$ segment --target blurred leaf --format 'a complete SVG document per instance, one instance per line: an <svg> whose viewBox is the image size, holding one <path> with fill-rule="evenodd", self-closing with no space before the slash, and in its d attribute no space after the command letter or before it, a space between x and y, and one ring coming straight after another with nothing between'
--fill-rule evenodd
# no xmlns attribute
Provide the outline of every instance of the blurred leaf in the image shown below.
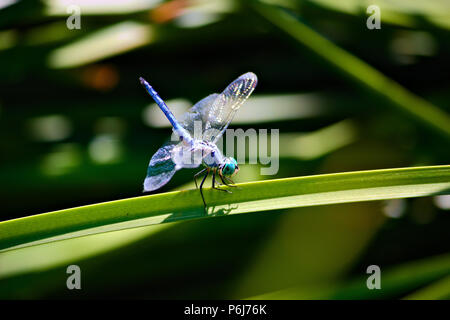
<svg viewBox="0 0 450 320"><path fill-rule="evenodd" d="M105 252L116 250L140 239L151 235L161 231L170 226L170 224L164 224L162 225L109 232L94 235L47 243L39 246L32 246L18 250L12 250L1 253L0 266L0 279L13 276L19 274L34 272L45 270L51 267L68 265L73 261L77 261L91 257L97 257Z"/></svg>
<svg viewBox="0 0 450 320"><path fill-rule="evenodd" d="M48 63L50 68L69 68L81 66L87 64L129 51L148 44L154 40L154 30L150 25L142 24L131 21L126 21L108 27L98 31L75 42L66 45L51 52L48 58Z"/></svg>
<svg viewBox="0 0 450 320"><path fill-rule="evenodd" d="M318 205L401 198L416 197L444 193L450 190L450 165L352 172L272 180L239 184L240 188L231 194L223 194L211 189L204 190L205 198L208 205L209 216L214 216ZM131 228L146 225L208 217L204 212L201 198L197 190L186 190L120 200L74 208L0 222L0 249L21 247L51 241L116 230Z"/></svg>
<svg viewBox="0 0 450 320"><path fill-rule="evenodd" d="M123 15L148 10L153 8L161 3L161 0L149 0L145 1L133 0L127 1L80 1L76 3L83 15ZM54 0L44 0L46 14L52 16L67 16L67 8L68 4L66 1Z"/></svg>
<svg viewBox="0 0 450 320"><path fill-rule="evenodd" d="M446 112L436 107L427 101L413 94L396 82L390 79L368 64L344 50L325 38L291 14L279 8L258 3L255 7L257 11L269 21L295 39L295 41L308 49L328 65L340 72L358 85L364 88L376 97L380 98L390 106L398 109L411 117L433 129L443 135L446 139L450 139L450 118Z"/></svg>
<svg viewBox="0 0 450 320"><path fill-rule="evenodd" d="M407 263L385 270L381 266L381 289L368 290L366 283L369 274L365 277L359 277L348 282L331 286L327 285L315 287L297 287L252 297L249 299L297 299L301 298L314 299L373 299L382 298L384 299L393 298L406 293L450 274L450 256L449 254ZM436 289L434 298L442 297L444 286L448 291L448 278L441 283L443 287L439 289L440 295Z"/></svg>
<svg viewBox="0 0 450 320"><path fill-rule="evenodd" d="M214 219L201 219L111 232L53 242L0 253L0 299L28 298L69 298L74 296L74 292L66 289L66 269L69 264L79 265L83 274L83 289L81 293L83 298L108 297L118 297L130 299L134 297L160 299L165 298L229 298L229 288L241 269L246 266L271 232L276 223L283 214L280 212L276 213L253 215L236 215Z"/></svg>
<svg viewBox="0 0 450 320"><path fill-rule="evenodd" d="M446 277L431 284L425 287L420 289L405 297L405 299L422 300L448 299L450 299L450 276L446 276Z"/></svg>
<svg viewBox="0 0 450 320"><path fill-rule="evenodd" d="M390 0L379 0L375 3L382 11L383 18L383 23L391 23L410 27L420 24L418 17L423 17L431 22L437 27L450 28L449 20L450 4L446 1L435 0L425 1L416 0L414 1ZM329 9L344 13L358 15L365 13L367 8L372 3L367 1L361 1L345 0L341 1L323 0L309 0L309 2L322 6Z"/></svg>
<svg viewBox="0 0 450 320"><path fill-rule="evenodd" d="M364 252L370 242L384 224L387 219L381 212L383 207L379 201L289 209L281 216L272 233L268 235L264 246L259 250L236 282L234 293L234 298L245 298L267 292L298 286L305 290L299 298L312 298L319 287L325 286L329 287L339 283L344 276L351 270Z"/></svg>
<svg viewBox="0 0 450 320"><path fill-rule="evenodd" d="M320 157L337 150L357 140L358 138L357 127L353 120L345 120L315 131L311 133L295 134L284 134L280 136L280 144L281 148L280 155L284 157L292 157L306 160Z"/></svg>

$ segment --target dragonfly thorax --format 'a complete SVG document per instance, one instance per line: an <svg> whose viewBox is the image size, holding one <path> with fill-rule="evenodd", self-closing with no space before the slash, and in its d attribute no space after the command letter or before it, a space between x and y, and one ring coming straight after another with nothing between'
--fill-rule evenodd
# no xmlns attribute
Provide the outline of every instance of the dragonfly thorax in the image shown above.
<svg viewBox="0 0 450 320"><path fill-rule="evenodd" d="M203 164L208 167L213 168L217 168L223 165L225 158L222 153L216 145L207 141L202 141L198 142L200 143L203 155Z"/></svg>
<svg viewBox="0 0 450 320"><path fill-rule="evenodd" d="M232 176L239 171L239 168L237 162L234 158L230 157L224 157L222 153L218 147L213 143L204 140L194 142L195 146L194 148L201 148L203 156L203 164L207 167L214 169L217 169L219 174L225 176Z"/></svg>

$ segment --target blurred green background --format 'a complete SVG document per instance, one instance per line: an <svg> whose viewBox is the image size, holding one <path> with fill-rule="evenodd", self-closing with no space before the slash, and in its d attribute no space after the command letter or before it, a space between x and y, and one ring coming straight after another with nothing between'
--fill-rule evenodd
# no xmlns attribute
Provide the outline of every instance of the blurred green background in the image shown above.
<svg viewBox="0 0 450 320"><path fill-rule="evenodd" d="M338 172L449 163L448 115L450 96L450 3L446 1L327 1L228 1L224 0L120 1L0 1L0 204L0 221L81 205L142 195L142 184L150 156L170 137L169 125L137 80L141 75L151 83L177 116L198 100L214 92L220 92L239 75L250 70L258 75L259 83L253 95L234 119L230 128L280 129L280 169L276 176L260 176L260 164L242 165L236 182ZM450 298L450 200L448 195L420 198L303 208L167 224L89 236L0 253L0 298L316 298ZM311 29L406 88L419 113L412 115L363 82L371 76L362 69L352 79L345 70L354 70L354 64L336 63L333 49L321 56L306 43L292 37L258 8L297 15L299 23ZM193 187L193 170L181 170L160 192ZM382 270L382 290L369 291L365 286L367 266L377 264ZM82 291L66 289L67 265L78 264L82 271ZM373 3L381 8L381 30L366 28L366 8ZM65 22L74 11L66 11L73 3L81 9L80 29L69 29Z"/></svg>

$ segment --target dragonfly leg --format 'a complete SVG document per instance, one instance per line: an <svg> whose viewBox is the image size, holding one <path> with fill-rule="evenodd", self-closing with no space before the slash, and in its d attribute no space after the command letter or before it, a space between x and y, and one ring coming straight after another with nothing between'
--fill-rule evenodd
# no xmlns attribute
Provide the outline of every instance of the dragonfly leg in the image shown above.
<svg viewBox="0 0 450 320"><path fill-rule="evenodd" d="M236 183L230 178L226 177L224 178L230 183L232 183L228 186L234 187L238 187L234 184Z"/></svg>
<svg viewBox="0 0 450 320"><path fill-rule="evenodd" d="M229 193L233 193L230 190L222 189L215 186L215 181L216 171L213 171L212 184L212 188L217 190L222 191Z"/></svg>
<svg viewBox="0 0 450 320"><path fill-rule="evenodd" d="M227 183L227 179L228 181L227 177L225 177L221 175L219 175L222 181L226 186L231 187L237 187L237 186ZM230 179L229 178L230 182L234 184L234 182Z"/></svg>
<svg viewBox="0 0 450 320"><path fill-rule="evenodd" d="M194 175L194 180L196 187L196 189L198 189L197 178L197 177L207 170L207 168L204 169Z"/></svg>
<svg viewBox="0 0 450 320"><path fill-rule="evenodd" d="M200 188L199 186L200 193L204 204L204 208L206 212L206 203L203 195L202 188L207 176L208 176L210 172L209 167L208 169L204 169L208 171L207 172L203 179L202 180L201 184L200 182Z"/></svg>

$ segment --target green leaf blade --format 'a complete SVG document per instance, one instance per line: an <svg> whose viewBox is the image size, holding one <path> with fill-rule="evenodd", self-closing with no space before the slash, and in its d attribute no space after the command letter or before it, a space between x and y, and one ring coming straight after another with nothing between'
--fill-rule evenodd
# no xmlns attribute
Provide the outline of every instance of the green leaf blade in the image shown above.
<svg viewBox="0 0 450 320"><path fill-rule="evenodd" d="M0 250L7 250L42 243L92 234L176 221L187 220L230 214L237 214L300 207L401 198L418 197L450 193L450 165L405 168L339 173L271 180L239 184L239 189L230 194L224 194L208 188L204 190L205 198L208 205L208 214L204 213L201 197L198 190L178 191L119 200L62 210L0 222Z"/></svg>

